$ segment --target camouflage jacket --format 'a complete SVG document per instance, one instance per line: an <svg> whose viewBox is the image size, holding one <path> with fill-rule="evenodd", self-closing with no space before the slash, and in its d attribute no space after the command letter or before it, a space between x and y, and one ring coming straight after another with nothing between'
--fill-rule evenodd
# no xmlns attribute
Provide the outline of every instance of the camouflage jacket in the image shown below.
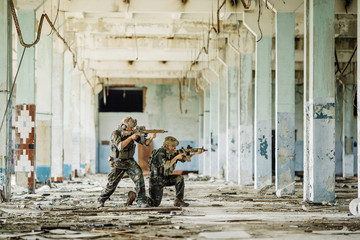
<svg viewBox="0 0 360 240"><path fill-rule="evenodd" d="M121 143L129 137L132 135L128 136L125 136L120 130L116 130L112 132L111 139L111 157L115 160L113 161L118 161L124 159L128 159L133 158L135 151L136 146L135 142L139 143L146 146L146 139L143 143L140 139L140 137L135 140L131 140L128 145L123 148L121 148Z"/></svg>
<svg viewBox="0 0 360 240"><path fill-rule="evenodd" d="M152 161L152 168L151 177L165 177L171 174L172 174L176 167L176 161L170 168L170 162L172 158L176 156L176 153L173 153L164 147L160 147L154 156L153 160Z"/></svg>

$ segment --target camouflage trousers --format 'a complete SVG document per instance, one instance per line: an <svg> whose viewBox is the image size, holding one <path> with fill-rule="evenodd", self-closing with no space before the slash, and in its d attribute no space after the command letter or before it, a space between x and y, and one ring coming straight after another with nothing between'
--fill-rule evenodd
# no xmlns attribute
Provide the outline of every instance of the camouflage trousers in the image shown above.
<svg viewBox="0 0 360 240"><path fill-rule="evenodd" d="M105 188L100 197L104 201L110 198L110 197L114 192L120 181L125 173L125 171L135 184L135 188L137 196L137 203L147 203L143 173L140 167L134 159L126 159L128 160L123 160L119 162L111 162L111 170L108 176L108 182Z"/></svg>
<svg viewBox="0 0 360 240"><path fill-rule="evenodd" d="M175 186L176 192L176 198L183 200L184 195L184 191L185 185L183 176L179 175L168 175L170 176L162 177L150 177L149 184L149 195L150 193L149 205L155 207L159 206L161 202L163 194L163 188L166 186Z"/></svg>

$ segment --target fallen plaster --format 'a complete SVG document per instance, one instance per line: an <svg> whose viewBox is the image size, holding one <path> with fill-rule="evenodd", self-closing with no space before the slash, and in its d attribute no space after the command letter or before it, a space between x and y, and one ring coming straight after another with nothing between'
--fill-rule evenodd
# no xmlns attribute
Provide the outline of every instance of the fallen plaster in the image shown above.
<svg viewBox="0 0 360 240"><path fill-rule="evenodd" d="M110 200L105 203L105 207L99 209L95 207L96 200L108 180L105 174L97 174L58 183L54 183L49 186L37 186L36 194L27 194L27 189L12 185L13 194L10 202L0 203L0 238L35 239L82 239L86 238L101 239L171 239L175 238L190 239L338 239L360 239L360 223L359 218L349 214L349 202L357 196L357 178L336 178L336 191L337 197L335 203L312 204L302 200L302 179L297 176L295 186L296 190L295 195L276 197L275 185L269 185L261 194L251 186L241 186L218 179L212 179L194 174L185 177L185 201L191 204L186 208L173 207L174 187L165 187L163 200L159 208L138 208L134 206L124 207L128 190L133 190L134 186L130 179L123 179ZM146 177L146 187L148 190L148 177Z"/></svg>

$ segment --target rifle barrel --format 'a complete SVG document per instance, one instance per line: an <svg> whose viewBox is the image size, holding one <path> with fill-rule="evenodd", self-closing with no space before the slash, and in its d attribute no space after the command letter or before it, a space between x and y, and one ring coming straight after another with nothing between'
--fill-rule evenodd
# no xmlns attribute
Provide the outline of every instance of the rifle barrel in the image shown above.
<svg viewBox="0 0 360 240"><path fill-rule="evenodd" d="M153 129L151 130L143 130L140 132L149 133L165 133L168 131L157 129Z"/></svg>

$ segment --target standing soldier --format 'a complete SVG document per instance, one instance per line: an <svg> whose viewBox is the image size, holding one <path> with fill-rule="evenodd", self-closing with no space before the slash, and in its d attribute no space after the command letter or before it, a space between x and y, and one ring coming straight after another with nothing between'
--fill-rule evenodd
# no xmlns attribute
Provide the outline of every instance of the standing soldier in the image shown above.
<svg viewBox="0 0 360 240"><path fill-rule="evenodd" d="M126 117L122 121L117 130L113 131L111 137L111 157L110 155L111 170L108 176L108 182L104 190L98 200L98 207L103 207L106 200L110 198L125 173L125 171L135 184L136 195L134 192L130 191L128 195L128 199L126 205L131 205L137 196L137 205L140 207L147 207L147 199L145 191L145 187L143 173L140 167L133 157L134 155L136 146L135 141L143 145L148 146L156 136L156 133L152 133L149 139L140 140L139 134L132 132L137 124L137 120L130 117Z"/></svg>
<svg viewBox="0 0 360 240"><path fill-rule="evenodd" d="M163 194L163 190L164 186L175 186L176 192L176 197L174 202L174 206L185 207L190 204L183 202L185 184L184 179L182 175L171 175L175 169L177 161L181 161L184 162L191 157L196 154L200 154L205 150L200 149L196 152L191 153L190 156L186 156L182 153L177 154L176 147L179 143L175 137L168 136L165 139L162 147L156 150L153 150L153 153L149 162L149 168L151 172L149 183L149 192L150 196L149 203L150 206L159 206L161 202Z"/></svg>

